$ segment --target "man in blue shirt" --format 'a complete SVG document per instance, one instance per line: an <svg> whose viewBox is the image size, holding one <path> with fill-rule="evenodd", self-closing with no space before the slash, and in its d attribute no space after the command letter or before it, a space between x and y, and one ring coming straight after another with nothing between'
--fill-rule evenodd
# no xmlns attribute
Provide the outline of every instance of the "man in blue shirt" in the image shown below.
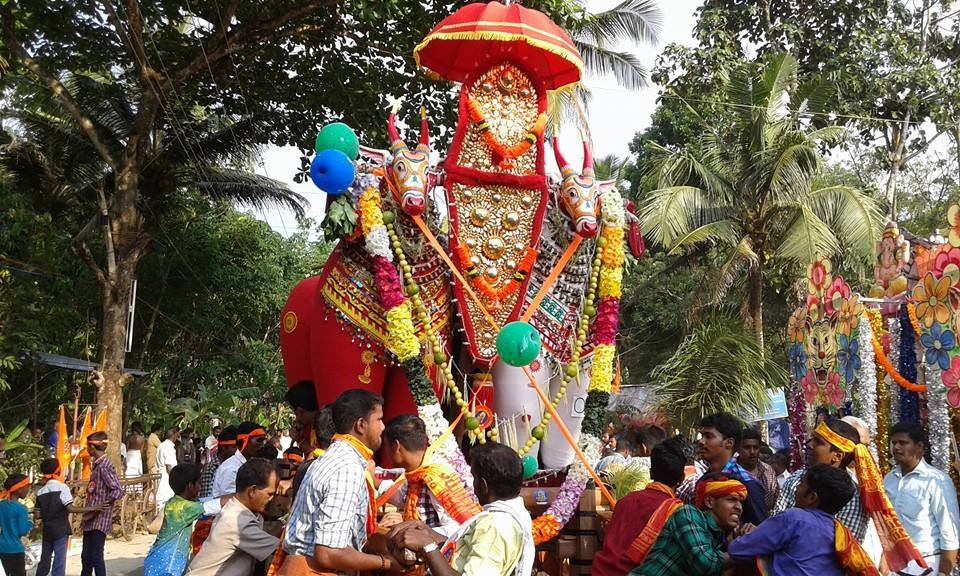
<svg viewBox="0 0 960 576"><path fill-rule="evenodd" d="M0 493L0 564L7 576L26 576L25 565L25 551L21 538L29 533L33 526L26 507L18 501L29 492L30 482L28 477L22 474L11 474L6 480Z"/></svg>
<svg viewBox="0 0 960 576"><path fill-rule="evenodd" d="M736 562L750 562L759 557L766 561L772 561L772 573L781 576L843 576L847 574L877 575L877 570L851 534L834 516L851 499L856 496L857 489L849 475L843 470L833 468L825 464L818 464L807 469L798 486L795 497L796 506L766 520L755 528L745 527L747 534L732 541L728 548L728 555ZM838 542L842 543L842 548L838 549Z"/></svg>
<svg viewBox="0 0 960 576"><path fill-rule="evenodd" d="M894 426L890 433L891 451L897 465L884 479L884 488L904 528L934 574L950 574L956 564L960 538L958 534L958 504L955 489L948 475L926 463L922 457L929 443L922 428L919 424L901 422Z"/></svg>

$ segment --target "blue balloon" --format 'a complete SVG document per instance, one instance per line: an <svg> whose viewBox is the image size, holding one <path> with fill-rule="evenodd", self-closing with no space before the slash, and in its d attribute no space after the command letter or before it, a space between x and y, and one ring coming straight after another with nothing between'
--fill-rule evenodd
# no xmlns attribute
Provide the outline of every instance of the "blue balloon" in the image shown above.
<svg viewBox="0 0 960 576"><path fill-rule="evenodd" d="M345 153L337 149L328 149L317 153L311 164L310 172L311 178L315 185L329 195L338 195L344 192L353 182L355 178L355 168L354 164Z"/></svg>

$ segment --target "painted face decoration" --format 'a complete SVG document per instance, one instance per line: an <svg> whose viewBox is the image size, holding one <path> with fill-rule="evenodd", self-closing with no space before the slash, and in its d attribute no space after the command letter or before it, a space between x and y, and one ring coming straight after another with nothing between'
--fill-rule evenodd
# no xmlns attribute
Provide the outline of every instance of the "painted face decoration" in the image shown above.
<svg viewBox="0 0 960 576"><path fill-rule="evenodd" d="M558 201L560 207L573 224L576 232L580 236L588 238L596 236L598 229L597 215L599 206L597 200L599 189L597 185L592 163L592 158L587 140L583 141L584 156L582 172L578 174L565 160L560 151L558 138L554 135L553 146L557 164L561 168L562 176Z"/></svg>
<svg viewBox="0 0 960 576"><path fill-rule="evenodd" d="M401 138L395 126L396 112L394 108L389 115L387 128L391 141L391 151L393 158L388 167L392 191L404 212L412 216L419 216L426 210L429 185L429 131L425 111L421 108L421 131L418 145L412 151Z"/></svg>

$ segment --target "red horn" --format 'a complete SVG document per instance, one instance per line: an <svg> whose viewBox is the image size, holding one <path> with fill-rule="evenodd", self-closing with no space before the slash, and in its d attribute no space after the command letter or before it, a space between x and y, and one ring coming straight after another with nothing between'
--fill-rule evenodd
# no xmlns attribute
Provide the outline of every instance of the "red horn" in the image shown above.
<svg viewBox="0 0 960 576"><path fill-rule="evenodd" d="M429 149L429 128L426 113L425 107L421 106L421 131L419 141L419 145Z"/></svg>
<svg viewBox="0 0 960 576"><path fill-rule="evenodd" d="M569 165L562 155L559 144L559 140L558 135L554 135L552 139L555 157L561 172L565 172L571 169L570 168Z"/></svg>
<svg viewBox="0 0 960 576"><path fill-rule="evenodd" d="M584 157L583 160L583 173L589 170L592 171L593 169L593 165L592 156L588 142L585 138L582 142L583 144Z"/></svg>
<svg viewBox="0 0 960 576"><path fill-rule="evenodd" d="M387 129L391 142L391 146L396 145L403 145L404 143L399 134L395 126L396 115L395 111L391 111L388 117Z"/></svg>

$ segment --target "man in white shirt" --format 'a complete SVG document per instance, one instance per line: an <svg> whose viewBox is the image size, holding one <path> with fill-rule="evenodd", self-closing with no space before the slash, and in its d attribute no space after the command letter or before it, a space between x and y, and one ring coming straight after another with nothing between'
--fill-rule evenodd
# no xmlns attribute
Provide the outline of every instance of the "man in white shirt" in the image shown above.
<svg viewBox="0 0 960 576"><path fill-rule="evenodd" d="M237 442L238 446L236 453L220 464L216 472L210 495L215 498L237 492L236 481L238 471L242 465L246 463L248 459L257 455L265 443L266 437L266 432L264 428L253 422L244 422L238 426Z"/></svg>
<svg viewBox="0 0 960 576"><path fill-rule="evenodd" d="M161 475L160 482L156 497L156 502L158 510L162 510L165 505L175 494L169 483L169 473L177 464L176 444L180 435L178 427L170 427L166 433L166 438L160 445L157 450L156 460L157 468Z"/></svg>
<svg viewBox="0 0 960 576"><path fill-rule="evenodd" d="M184 576L252 576L257 562L265 561L276 549L279 539L264 531L262 514L276 491L278 478L272 463L259 458L253 458L240 467L235 478L237 494L224 505L201 549L189 564Z"/></svg>
<svg viewBox="0 0 960 576"><path fill-rule="evenodd" d="M956 565L960 538L958 531L958 520L960 516L955 489L949 476L926 463L923 458L928 442L921 425L902 422L893 427L890 434L891 450L897 466L884 479L884 488L905 530L934 573L950 574Z"/></svg>

